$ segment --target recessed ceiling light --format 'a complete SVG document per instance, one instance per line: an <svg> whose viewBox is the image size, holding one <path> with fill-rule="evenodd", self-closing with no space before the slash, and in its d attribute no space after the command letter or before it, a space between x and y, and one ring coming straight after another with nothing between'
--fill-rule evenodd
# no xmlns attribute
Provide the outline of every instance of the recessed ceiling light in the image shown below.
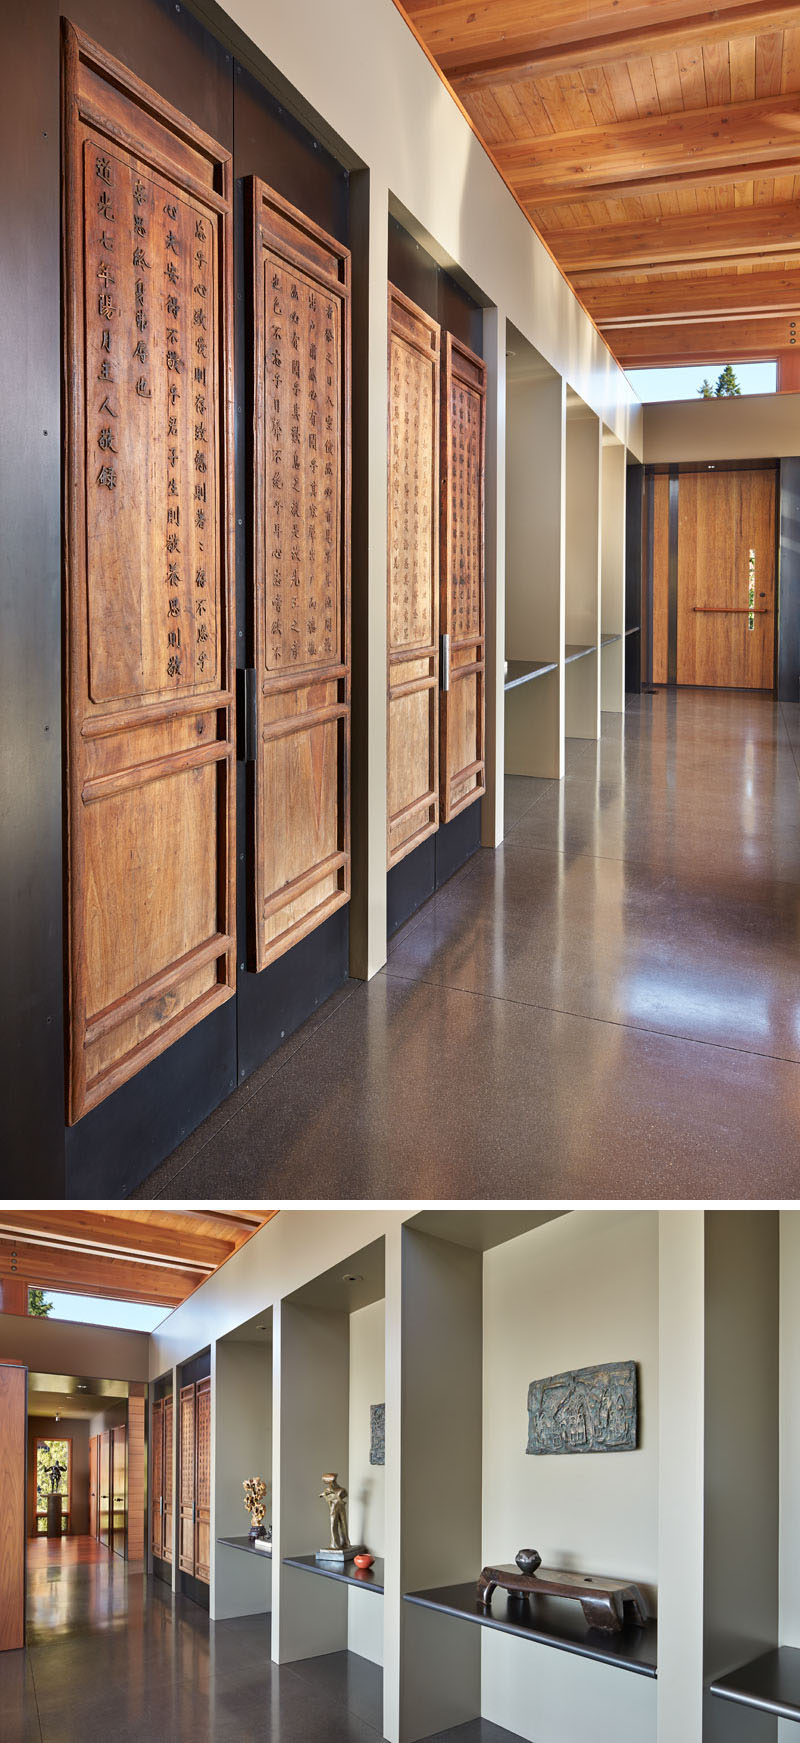
<svg viewBox="0 0 800 1743"><path fill-rule="evenodd" d="M342 1281L348 1284L354 1284L363 1281L363 1274L353 1274L345 1273L342 1277Z"/></svg>

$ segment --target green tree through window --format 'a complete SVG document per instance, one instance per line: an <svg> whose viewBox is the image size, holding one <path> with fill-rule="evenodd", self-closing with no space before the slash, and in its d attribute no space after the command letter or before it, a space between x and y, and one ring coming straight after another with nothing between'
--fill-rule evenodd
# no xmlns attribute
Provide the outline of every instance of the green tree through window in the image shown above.
<svg viewBox="0 0 800 1743"><path fill-rule="evenodd" d="M28 1293L28 1310L29 1316L46 1318L52 1312L53 1302L46 1297L44 1291L41 1287L30 1287Z"/></svg>
<svg viewBox="0 0 800 1743"><path fill-rule="evenodd" d="M708 378L705 378L698 392L701 397L708 399L723 397L741 397L741 388L732 365L727 364L717 379L716 383L713 387Z"/></svg>

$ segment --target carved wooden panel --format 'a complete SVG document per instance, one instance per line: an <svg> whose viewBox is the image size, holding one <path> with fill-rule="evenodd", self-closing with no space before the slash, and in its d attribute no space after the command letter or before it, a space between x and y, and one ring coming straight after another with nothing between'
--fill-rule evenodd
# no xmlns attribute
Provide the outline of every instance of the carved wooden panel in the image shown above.
<svg viewBox="0 0 800 1743"><path fill-rule="evenodd" d="M25 1642L25 1551L26 1521L25 1516L27 1429L27 1369L9 1361L0 1364L0 1494L2 1498L0 1509L0 1651L23 1649Z"/></svg>
<svg viewBox="0 0 800 1743"><path fill-rule="evenodd" d="M442 822L446 822L485 791L485 625L484 502L486 366L481 359L448 332L444 348L442 404L441 631L449 637L449 687L442 692L440 731L440 790Z"/></svg>
<svg viewBox="0 0 800 1743"><path fill-rule="evenodd" d="M195 1533L195 1577L207 1583L210 1579L211 1466L211 1381L207 1378L197 1383L195 1428L196 1432L196 1510Z"/></svg>
<svg viewBox="0 0 800 1743"><path fill-rule="evenodd" d="M196 1484L195 1387L194 1382L180 1389L179 1492L179 1565L181 1569L193 1575L195 1566L194 1539Z"/></svg>
<svg viewBox="0 0 800 1743"><path fill-rule="evenodd" d="M145 1400L143 1389L141 1395L132 1392L128 1401L127 1469L127 1557L129 1562L140 1562L144 1559L145 1541L145 1490L146 1462L144 1425L145 1417Z"/></svg>
<svg viewBox="0 0 800 1743"><path fill-rule="evenodd" d="M171 1563L173 1558L173 1400L171 1395L164 1399L164 1441L163 1462L164 1484L164 1524L161 1555L165 1561Z"/></svg>
<svg viewBox="0 0 800 1743"><path fill-rule="evenodd" d="M350 733L350 252L255 177L248 186L252 220L253 502L252 630L255 672L253 767L249 787L253 869L251 957L257 970L266 966L350 899L349 737Z"/></svg>
<svg viewBox="0 0 800 1743"><path fill-rule="evenodd" d="M391 285L389 292L388 705L388 865L396 863L438 827L439 537L439 377L440 331L437 323Z"/></svg>
<svg viewBox="0 0 800 1743"><path fill-rule="evenodd" d="M230 995L234 986L234 822L232 680L231 156L75 28L64 22L64 369L66 404L65 559L67 645L68 1119L75 1121Z"/></svg>
<svg viewBox="0 0 800 1743"><path fill-rule="evenodd" d="M163 1555L164 1508L164 1413L163 1400L156 1400L152 1406L150 1427L151 1437L151 1539L152 1554L161 1559Z"/></svg>

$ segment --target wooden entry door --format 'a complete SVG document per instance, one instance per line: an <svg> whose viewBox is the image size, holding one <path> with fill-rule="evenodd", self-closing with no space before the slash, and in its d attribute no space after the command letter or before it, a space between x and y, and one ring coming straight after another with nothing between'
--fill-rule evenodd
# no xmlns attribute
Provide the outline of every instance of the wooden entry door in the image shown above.
<svg viewBox="0 0 800 1743"><path fill-rule="evenodd" d="M677 606L677 653L676 676L678 684L772 690L774 683L776 519L776 488L774 471L715 471L681 474L678 487Z"/></svg>

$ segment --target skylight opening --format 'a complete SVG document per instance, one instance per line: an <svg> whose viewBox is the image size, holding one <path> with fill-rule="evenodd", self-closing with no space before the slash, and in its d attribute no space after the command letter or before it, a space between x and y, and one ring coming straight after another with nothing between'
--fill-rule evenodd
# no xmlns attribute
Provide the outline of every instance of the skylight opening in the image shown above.
<svg viewBox="0 0 800 1743"><path fill-rule="evenodd" d="M703 384L708 381L715 397L714 389L725 369L725 364L717 362L644 369L630 369L625 372L634 391L644 403L690 400L703 398ZM777 387L777 360L750 363L733 363L732 367L742 396L776 393Z"/></svg>

